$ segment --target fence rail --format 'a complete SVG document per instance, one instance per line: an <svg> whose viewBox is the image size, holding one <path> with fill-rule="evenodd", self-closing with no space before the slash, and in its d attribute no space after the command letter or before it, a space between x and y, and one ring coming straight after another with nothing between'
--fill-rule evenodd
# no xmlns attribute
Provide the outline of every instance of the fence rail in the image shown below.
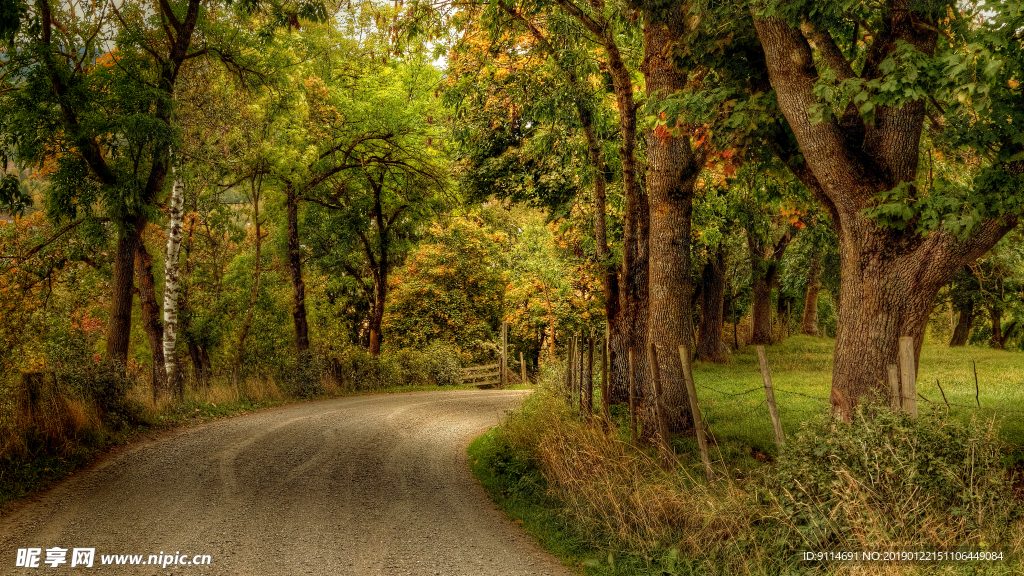
<svg viewBox="0 0 1024 576"><path fill-rule="evenodd" d="M476 385L474 386L496 385L501 383L501 368L500 364L490 364L492 365L475 366L462 369L462 380L463 384Z"/></svg>

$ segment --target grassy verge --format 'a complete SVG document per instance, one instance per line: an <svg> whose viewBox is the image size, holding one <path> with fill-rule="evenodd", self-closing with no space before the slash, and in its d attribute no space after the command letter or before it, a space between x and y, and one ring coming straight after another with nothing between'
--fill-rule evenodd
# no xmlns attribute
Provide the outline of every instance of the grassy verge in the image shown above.
<svg viewBox="0 0 1024 576"><path fill-rule="evenodd" d="M951 413L965 423L973 416L989 419L996 417L1004 440L1015 447L1015 459L1024 460L1017 447L1024 447L1024 354L971 346L955 348L926 342L921 353L917 391L942 410L946 410L937 380L952 405ZM756 356L752 347L734 355L729 364L697 364L694 368L694 378L705 419L711 431L720 442L726 460L734 461L740 470L756 465L761 455L775 457L776 450ZM834 339L794 336L777 345L766 347L783 428L788 436L798 432L803 422L828 410ZM980 409L976 408L974 371L977 364ZM924 411L930 404L919 399L919 405Z"/></svg>
<svg viewBox="0 0 1024 576"><path fill-rule="evenodd" d="M767 417L745 405L743 391L761 385L754 355L738 354L728 366L697 366L694 378L706 385L701 394L716 441L714 463L720 479L710 486L701 479L694 441L674 440L683 465L668 474L659 469L653 452L629 445L625 414L615 412L615 432L585 422L568 408L557 390L559 378L552 374L516 413L469 447L473 472L502 509L567 564L588 575L765 574L1024 574L1024 512L1008 462L1020 451L1014 427L987 414L923 405L918 421L868 406L851 426L830 419L816 396L826 397L832 342L798 338L768 351L778 387L805 395L789 394L786 452L777 455ZM924 563L895 562L823 563L801 561L801 551L1002 551L1003 562ZM1017 355L965 348L949 354L937 348L925 348L921 373L948 377L957 391L954 375L974 358L992 377L1012 381L1021 374ZM1017 409L1022 400L1011 389L1002 397L1001 408ZM973 369L969 389L973 400ZM999 394L990 390L993 404Z"/></svg>
<svg viewBox="0 0 1024 576"><path fill-rule="evenodd" d="M299 398L285 395L271 380L252 380L244 381L238 388L221 381L201 390L190 389L183 398L154 403L149 388L137 387L130 392L129 401L133 407L131 421L115 428L101 424L85 403L63 400L59 405L59 411L80 415L72 418L49 414L59 425L70 429L62 432L63 440L59 445L26 443L17 450L8 450L0 459L0 513L11 503L38 492L86 467L107 450L176 428L191 426L217 419L243 415L281 405L295 402L357 395L462 389L473 390L473 386L398 386L362 391L326 387L321 394Z"/></svg>

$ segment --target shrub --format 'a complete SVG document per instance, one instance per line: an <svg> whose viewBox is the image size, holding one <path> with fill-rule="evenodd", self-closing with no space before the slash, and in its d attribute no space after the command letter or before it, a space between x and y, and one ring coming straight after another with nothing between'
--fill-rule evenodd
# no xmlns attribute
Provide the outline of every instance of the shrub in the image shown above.
<svg viewBox="0 0 1024 576"><path fill-rule="evenodd" d="M452 346L440 343L433 343L427 347L424 353L427 360L427 368L429 372L429 378L434 385L443 386L454 386L462 383L461 364L458 350Z"/></svg>
<svg viewBox="0 0 1024 576"><path fill-rule="evenodd" d="M288 356L279 369L275 379L281 389L285 394L296 397L313 397L324 393L323 378L328 370L328 361L320 355L311 352L307 352L298 356Z"/></svg>
<svg viewBox="0 0 1024 576"><path fill-rule="evenodd" d="M425 386L431 384L430 361L428 357L423 353L417 350L410 348L403 348L394 354L393 361L397 368L398 383L395 385Z"/></svg>
<svg viewBox="0 0 1024 576"><path fill-rule="evenodd" d="M851 424L844 424L824 414L806 423L799 434L789 441L775 469L754 482L761 495L777 505L776 519L793 528L791 548L822 550L949 550L964 546L983 546L1002 540L1012 521L1020 516L1020 504L1011 496L1011 476L1002 461L1007 449L997 436L996 422L973 419L965 425L936 411L915 419L874 406L860 407Z"/></svg>

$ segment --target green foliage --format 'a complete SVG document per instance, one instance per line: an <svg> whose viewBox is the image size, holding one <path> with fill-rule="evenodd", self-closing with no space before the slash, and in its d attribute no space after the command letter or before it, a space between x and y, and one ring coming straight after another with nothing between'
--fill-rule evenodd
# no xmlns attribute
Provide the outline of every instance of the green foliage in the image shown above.
<svg viewBox="0 0 1024 576"><path fill-rule="evenodd" d="M8 212L20 215L31 203L31 199L24 194L21 188L18 176L13 174L5 174L0 179L0 208ZM4 160L0 157L0 161Z"/></svg>
<svg viewBox="0 0 1024 576"><path fill-rule="evenodd" d="M275 378L280 388L288 394L302 398L314 397L323 394L324 390L323 382L326 371L326 364L323 357L310 353L295 357L289 356L285 362L281 365Z"/></svg>
<svg viewBox="0 0 1024 576"><path fill-rule="evenodd" d="M996 424L973 418L966 425L932 410L915 420L880 407L860 407L851 424L845 424L823 414L803 424L799 433L790 439L776 469L763 477L758 487L761 498L770 498L779 505L787 521L797 528L790 545L794 549L824 550L877 549L954 549L967 546L986 548L1000 542L1011 523L1021 517L1021 506L1011 494L1011 476L1004 464L1007 448L998 437Z"/></svg>
<svg viewBox="0 0 1024 576"><path fill-rule="evenodd" d="M451 386L460 385L462 375L460 358L456 348L438 342L428 345L424 352L426 365L430 379L429 384L441 386Z"/></svg>
<svg viewBox="0 0 1024 576"><path fill-rule="evenodd" d="M360 347L351 346L339 352L335 351L320 361L330 379L344 391L371 391L403 387L457 386L461 384L461 363L456 348L435 342L424 350L404 348L392 353L387 351L375 357Z"/></svg>
<svg viewBox="0 0 1024 576"><path fill-rule="evenodd" d="M506 271L501 258L503 235L485 225L480 217L455 218L446 228L435 224L430 231L430 235L409 258L405 267L392 280L390 301L385 315L385 325L389 334L389 346L424 347L434 341L448 343L479 357L483 354L482 343L493 342L500 323L506 281Z"/></svg>

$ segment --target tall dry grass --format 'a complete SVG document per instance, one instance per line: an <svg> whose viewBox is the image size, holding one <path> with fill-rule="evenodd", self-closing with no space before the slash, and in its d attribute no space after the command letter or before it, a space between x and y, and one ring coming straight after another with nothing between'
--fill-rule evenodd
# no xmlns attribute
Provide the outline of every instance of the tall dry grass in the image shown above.
<svg viewBox="0 0 1024 576"><path fill-rule="evenodd" d="M652 450L635 447L597 420L583 420L548 386L532 396L497 429L496 440L540 470L549 494L594 548L653 558L671 549L702 574L812 573L817 574L960 574L966 566L895 563L802 565L797 555L802 550L865 551L956 550L965 547L1003 551L1016 559L992 567L994 574L1013 573L1023 567L1024 531L1020 501L1010 493L1012 477L1000 459L1007 452L998 439L995 422L966 425L938 418L915 421L889 414L860 420L859 429L825 419L808 423L806 432L791 439L781 460L741 479L723 476L712 485L690 476L684 468L665 473Z"/></svg>
<svg viewBox="0 0 1024 576"><path fill-rule="evenodd" d="M547 389L541 389L519 411L512 414L499 429L499 439L518 453L527 455L541 470L553 495L565 504L565 510L582 529L630 550L643 553L660 548L675 547L686 553L697 553L716 543L735 538L753 521L757 511L751 505L749 496L734 483L724 483L710 487L699 483L684 472L665 473L652 453L633 446L597 420L585 421L574 414L560 396Z"/></svg>
<svg viewBox="0 0 1024 576"><path fill-rule="evenodd" d="M72 454L80 444L86 442L104 427L96 404L58 381L35 374L23 376L16 384L7 381L3 395L5 400L0 406L0 457L26 457L39 452L46 452L64 456Z"/></svg>

